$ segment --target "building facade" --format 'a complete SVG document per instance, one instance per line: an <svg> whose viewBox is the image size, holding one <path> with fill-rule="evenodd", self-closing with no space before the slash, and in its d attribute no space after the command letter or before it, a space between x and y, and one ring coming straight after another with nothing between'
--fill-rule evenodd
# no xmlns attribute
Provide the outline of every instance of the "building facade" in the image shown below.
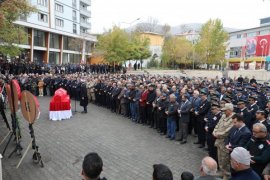
<svg viewBox="0 0 270 180"><path fill-rule="evenodd" d="M72 63L86 63L91 56L91 49L96 41L96 37L89 34L91 27L90 19L91 17L90 5L91 7L91 0L29 0L30 4L37 8L37 12L32 13L28 16L21 16L15 23L24 27L29 38L26 42L22 42L18 45L26 50L24 53L28 60L39 63L61 64Z"/></svg>
<svg viewBox="0 0 270 180"><path fill-rule="evenodd" d="M226 58L228 62L229 69L235 70L242 69L268 69L268 60L270 60L270 47L269 49L270 43L270 18L264 18L260 20L261 22L259 27L247 29L236 31L229 33L230 38L228 43L228 47L227 51ZM270 66L269 69L270 71Z"/></svg>

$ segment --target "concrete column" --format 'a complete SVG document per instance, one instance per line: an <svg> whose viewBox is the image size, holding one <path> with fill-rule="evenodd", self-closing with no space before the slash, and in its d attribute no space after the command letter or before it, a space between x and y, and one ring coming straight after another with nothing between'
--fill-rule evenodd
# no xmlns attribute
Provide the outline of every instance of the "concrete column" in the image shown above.
<svg viewBox="0 0 270 180"><path fill-rule="evenodd" d="M61 65L63 62L63 35L59 35L59 44L60 52L59 59L60 57L59 62Z"/></svg>
<svg viewBox="0 0 270 180"><path fill-rule="evenodd" d="M30 61L33 62L34 50L34 29L33 28L29 28L28 31L29 35L29 39L30 51Z"/></svg>
<svg viewBox="0 0 270 180"><path fill-rule="evenodd" d="M48 64L49 63L49 59L50 45L50 34L51 33L47 32L45 34L45 47L47 48L44 56L44 60L45 62L44 63Z"/></svg>

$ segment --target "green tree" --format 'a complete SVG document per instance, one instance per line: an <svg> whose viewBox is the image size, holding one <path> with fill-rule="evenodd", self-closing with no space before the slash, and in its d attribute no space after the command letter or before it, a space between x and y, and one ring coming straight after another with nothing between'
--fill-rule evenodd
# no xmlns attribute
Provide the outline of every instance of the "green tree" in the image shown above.
<svg viewBox="0 0 270 180"><path fill-rule="evenodd" d="M150 42L148 38L145 38L140 35L140 33L136 32L132 32L134 33L131 33L129 42L128 51L128 59L126 60L136 60L136 64L138 59L139 60L141 64L141 66L143 61L143 60L148 58L151 56L151 52L149 48L149 44ZM142 65L141 67L142 70Z"/></svg>
<svg viewBox="0 0 270 180"><path fill-rule="evenodd" d="M200 34L200 37L195 47L195 51L199 54L202 60L202 63L206 63L211 64L220 63L220 61L224 60L225 56L226 48L226 42L228 39L228 34L224 29L221 20L217 19L213 20L211 19L205 23L202 27Z"/></svg>
<svg viewBox="0 0 270 180"><path fill-rule="evenodd" d="M190 57L192 53L192 47L193 49L191 42L182 37L178 37L174 36L165 39L164 44L162 48L162 66L174 66L177 64L175 63L182 64L190 63Z"/></svg>
<svg viewBox="0 0 270 180"><path fill-rule="evenodd" d="M103 56L106 61L111 64L120 63L128 59L129 36L127 32L124 31L118 27L114 26L110 31L106 32L98 37L98 42L95 50L94 51L95 54L99 54Z"/></svg>
<svg viewBox="0 0 270 180"><path fill-rule="evenodd" d="M115 26L115 27L102 35L98 37L98 41L95 51L94 49L94 54L98 54L103 56L106 61L107 62L113 64L125 62L127 60L140 60L142 63L142 60L147 58L151 56L151 53L149 49L149 39L143 38L142 38L138 32L134 32L130 34L123 30Z"/></svg>
<svg viewBox="0 0 270 180"><path fill-rule="evenodd" d="M29 1L23 0L6 0L0 2L0 43L1 41L0 49L0 53L4 55L8 55L13 57L18 55L21 54L21 49L16 44L27 40L28 36L23 27L17 26L17 25L13 23L18 19L20 15L25 15L26 17L29 13L37 11L36 10L36 9L27 2Z"/></svg>

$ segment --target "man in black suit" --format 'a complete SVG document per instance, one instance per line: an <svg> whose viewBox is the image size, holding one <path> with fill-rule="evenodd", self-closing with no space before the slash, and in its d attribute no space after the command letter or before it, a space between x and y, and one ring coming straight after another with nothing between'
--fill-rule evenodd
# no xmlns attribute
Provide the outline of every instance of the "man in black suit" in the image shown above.
<svg viewBox="0 0 270 180"><path fill-rule="evenodd" d="M249 129L245 124L243 116L239 114L236 114L232 116L233 125L234 125L231 129L228 136L225 140L225 147L230 151L237 147L241 147L245 146L250 139L252 135L251 136L251 132Z"/></svg>
<svg viewBox="0 0 270 180"><path fill-rule="evenodd" d="M81 84L80 91L80 106L81 106L85 109L81 112L83 113L87 113L88 98L87 94L87 90L85 80L83 79Z"/></svg>

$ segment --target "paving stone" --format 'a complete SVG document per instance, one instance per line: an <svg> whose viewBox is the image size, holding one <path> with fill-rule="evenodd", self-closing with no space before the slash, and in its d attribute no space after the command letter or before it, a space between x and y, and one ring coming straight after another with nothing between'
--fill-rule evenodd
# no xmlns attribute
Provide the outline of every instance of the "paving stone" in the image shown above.
<svg viewBox="0 0 270 180"><path fill-rule="evenodd" d="M41 114L40 118L34 125L37 145L39 146L45 167L41 168L32 162L31 157L34 150L30 150L19 168L15 167L19 159L15 154L9 160L7 157L14 147L15 143L13 141L8 148L6 154L2 161L3 167L3 179L6 180L20 179L25 180L63 180L80 179L80 173L83 157L89 152L95 151L101 156L104 162L104 172L101 174L111 180L147 180L151 179L153 168L153 164L158 163L166 164L173 172L175 179L180 179L180 174L184 171L190 171L197 175L198 173L201 159L207 154L191 143L196 140L190 136L188 144L184 145L171 141L160 135L154 130L146 126L135 124L128 119L116 114L112 113L105 108L90 104L88 107L88 114L82 114L78 112L69 120L53 122L48 119L49 114L48 110L49 106L50 97L43 97L39 99L41 110ZM31 139L29 134L28 125L19 112L18 115L20 119L22 136L23 153ZM3 122L0 125L0 140L8 132ZM77 106L77 110L81 112L82 108ZM0 152L2 152L4 145L0 146Z"/></svg>

